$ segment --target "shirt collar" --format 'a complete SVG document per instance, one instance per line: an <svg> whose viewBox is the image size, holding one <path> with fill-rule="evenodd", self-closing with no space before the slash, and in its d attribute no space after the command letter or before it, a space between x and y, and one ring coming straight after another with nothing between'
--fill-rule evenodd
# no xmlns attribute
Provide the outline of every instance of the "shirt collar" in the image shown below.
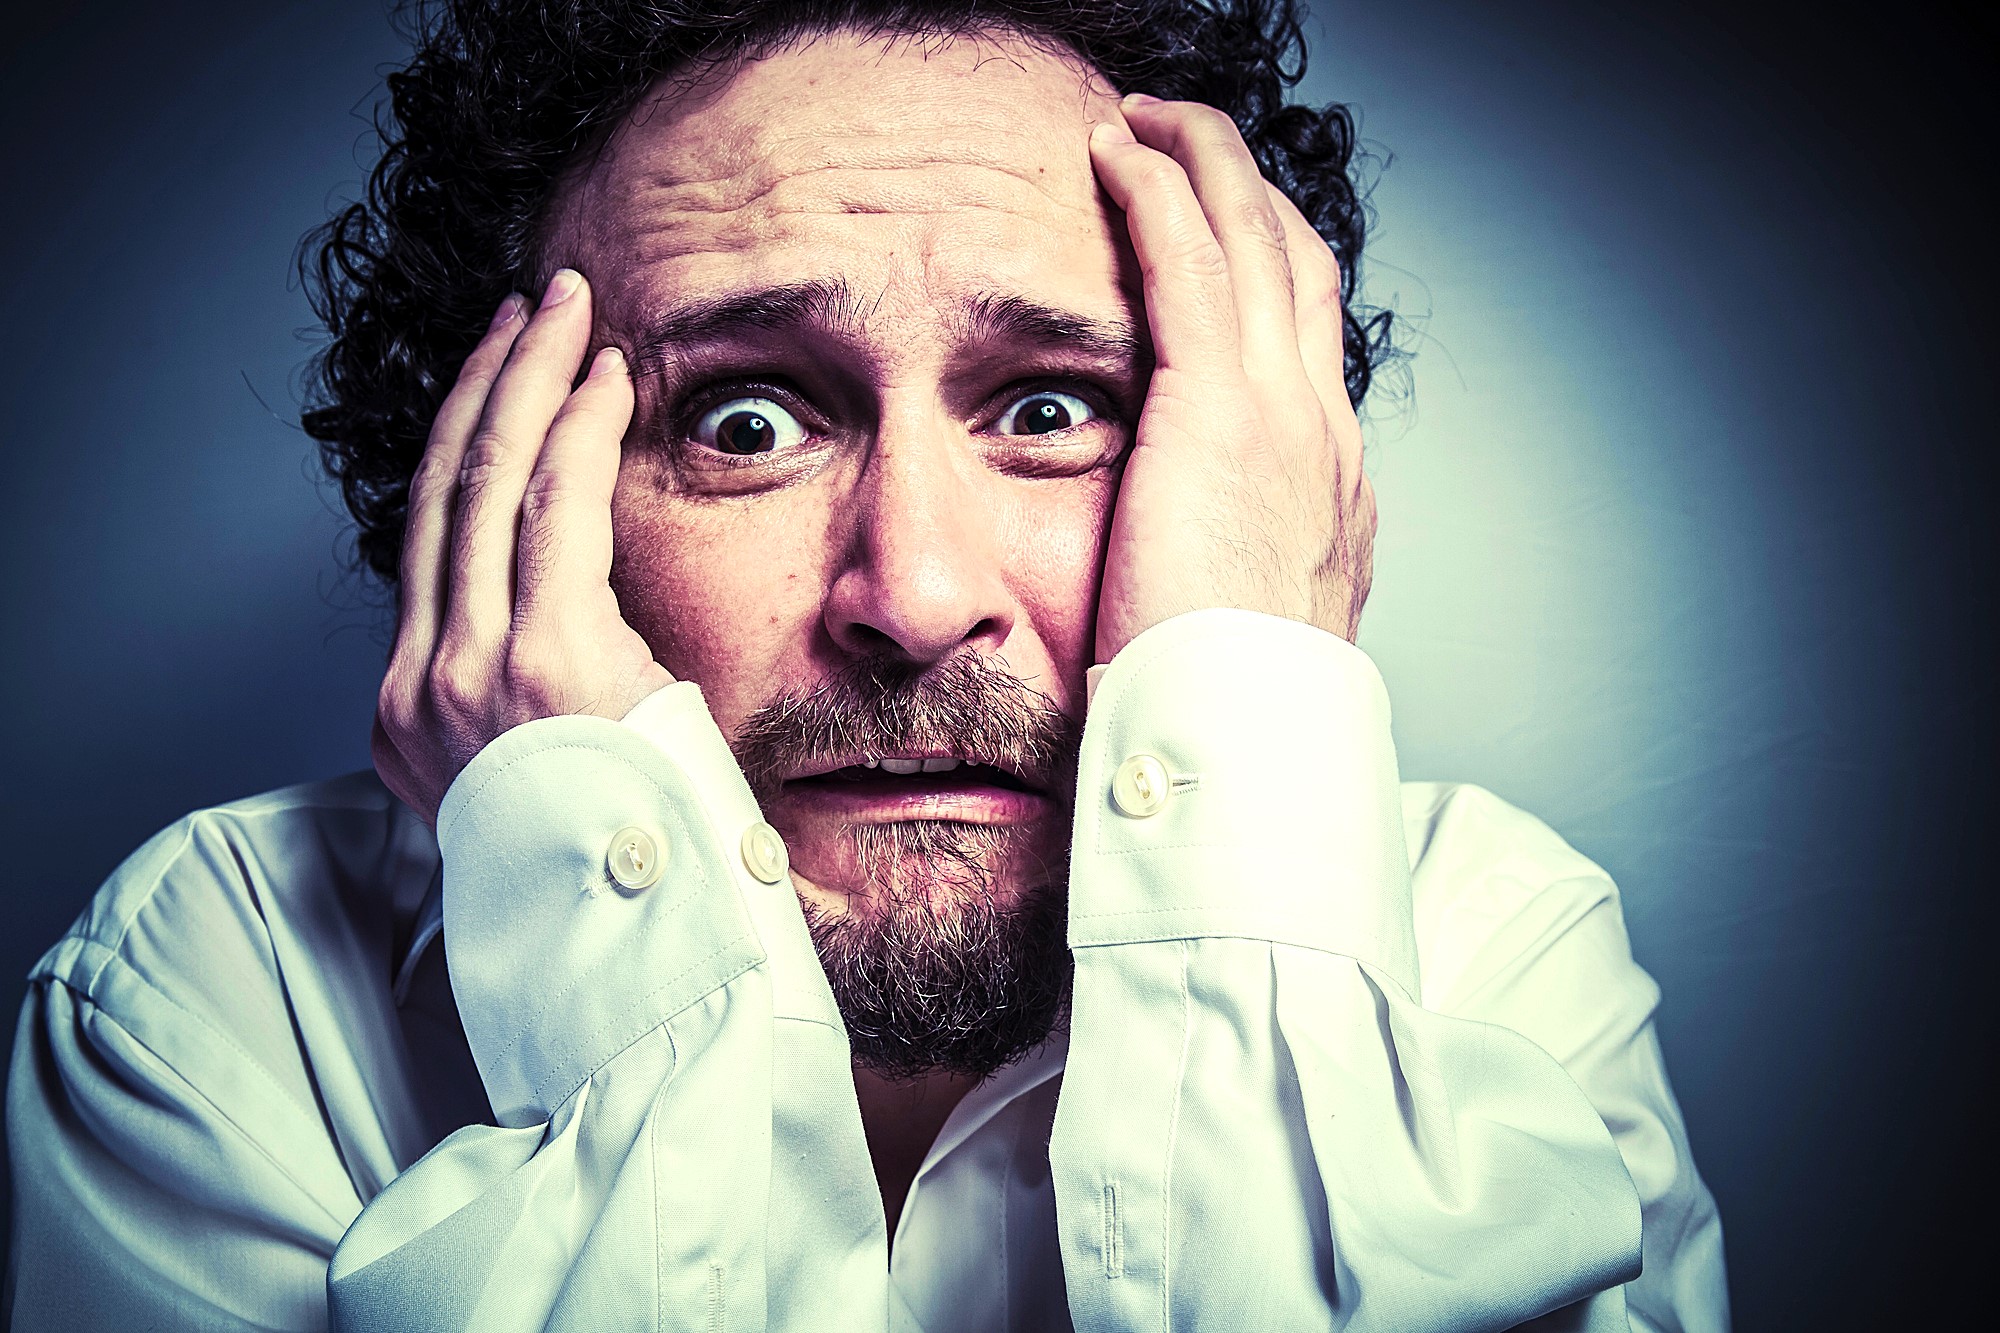
<svg viewBox="0 0 2000 1333"><path fill-rule="evenodd" d="M430 946L440 938L443 924L442 905L442 866L441 862L432 874L426 894L419 907L408 944L396 969L392 993L395 1004L400 1007L404 1003L418 965Z"/></svg>
<svg viewBox="0 0 2000 1333"><path fill-rule="evenodd" d="M949 1115L918 1174L919 1180L934 1165L1015 1100L1064 1071L1069 1036L1065 1027L1058 1027L1042 1045L1020 1060L1000 1070L967 1092Z"/></svg>

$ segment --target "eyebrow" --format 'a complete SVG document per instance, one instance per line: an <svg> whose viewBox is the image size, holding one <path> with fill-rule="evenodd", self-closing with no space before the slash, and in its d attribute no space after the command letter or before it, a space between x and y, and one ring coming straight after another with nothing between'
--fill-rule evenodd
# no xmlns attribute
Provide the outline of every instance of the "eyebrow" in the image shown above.
<svg viewBox="0 0 2000 1333"><path fill-rule="evenodd" d="M1058 346L1078 351L1093 359L1135 367L1151 363L1151 349L1128 319L1095 319L1059 309L1015 295L981 294L970 303L966 331L968 342L1006 342Z"/></svg>
<svg viewBox="0 0 2000 1333"><path fill-rule="evenodd" d="M780 332L804 326L817 326L844 333L857 329L864 317L845 281L832 279L754 289L677 307L651 321L635 345L633 363L645 369L658 369L681 348L704 343L722 342L758 333Z"/></svg>
<svg viewBox="0 0 2000 1333"><path fill-rule="evenodd" d="M644 372L662 370L683 348L811 327L851 336L859 332L872 310L841 279L817 279L799 283L764 287L682 305L653 319L635 343L633 365ZM1136 370L1150 366L1152 350L1128 319L1099 319L1050 306L1015 294L979 293L966 303L954 329L963 343L1016 343L1075 351L1090 359Z"/></svg>

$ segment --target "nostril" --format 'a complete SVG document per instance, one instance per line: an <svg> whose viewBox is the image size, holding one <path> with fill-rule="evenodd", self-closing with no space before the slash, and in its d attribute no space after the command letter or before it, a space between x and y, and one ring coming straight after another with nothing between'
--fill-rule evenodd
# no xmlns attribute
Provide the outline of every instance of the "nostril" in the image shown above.
<svg viewBox="0 0 2000 1333"><path fill-rule="evenodd" d="M901 646L894 636L873 625L858 620L849 623L846 630L855 642L849 646L860 655L872 658L894 659L903 656Z"/></svg>

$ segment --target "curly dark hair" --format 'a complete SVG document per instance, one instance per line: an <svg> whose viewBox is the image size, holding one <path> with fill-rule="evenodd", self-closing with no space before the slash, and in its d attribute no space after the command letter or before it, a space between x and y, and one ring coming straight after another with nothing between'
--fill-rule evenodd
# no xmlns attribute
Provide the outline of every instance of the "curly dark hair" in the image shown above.
<svg viewBox="0 0 2000 1333"><path fill-rule="evenodd" d="M304 238L298 263L309 298L331 338L308 366L303 424L357 524L357 562L392 587L398 581L409 486L436 411L501 298L533 279L544 209L565 168L606 141L616 123L660 80L819 32L848 29L886 36L948 37L976 32L1004 33L1078 56L1119 89L1211 104L1232 116L1264 174L1286 192L1325 239L1342 266L1345 387L1358 407L1376 366L1392 354L1389 311L1356 310L1354 300L1366 222L1354 120L1346 105L1287 105L1284 92L1304 75L1306 56L1296 0L731 0L419 0L401 12L416 53L388 79L388 120L376 113L382 151L361 197Z"/></svg>

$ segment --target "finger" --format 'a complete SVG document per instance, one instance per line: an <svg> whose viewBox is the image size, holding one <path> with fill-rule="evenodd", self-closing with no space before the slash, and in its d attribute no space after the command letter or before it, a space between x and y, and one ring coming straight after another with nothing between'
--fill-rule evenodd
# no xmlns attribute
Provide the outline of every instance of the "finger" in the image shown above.
<svg viewBox="0 0 2000 1333"><path fill-rule="evenodd" d="M516 340L494 384L461 462L452 526L444 638L480 642L497 637L511 622L520 509L525 488L555 416L568 396L590 336L590 293L580 274L566 268L555 274L533 319Z"/></svg>
<svg viewBox="0 0 2000 1333"><path fill-rule="evenodd" d="M1137 142L1122 124L1106 121L1093 130L1090 143L1094 166L1107 193L1124 214L1140 270L1157 369L1178 371L1200 381L1221 384L1243 381L1243 371L1228 261L1199 204L1184 168L1167 154Z"/></svg>
<svg viewBox="0 0 2000 1333"><path fill-rule="evenodd" d="M546 444L528 482L522 504L514 624L516 630L550 622L608 585L613 551L611 505L619 471L623 437L633 414L634 392L621 349L608 345L595 356L587 378L567 399L549 431Z"/></svg>
<svg viewBox="0 0 2000 1333"><path fill-rule="evenodd" d="M1341 274L1336 256L1294 203L1277 188L1267 183L1268 197L1286 230L1294 277L1294 313L1298 350L1306 375L1335 434L1341 454L1341 477L1350 489L1359 484L1362 444L1361 431L1346 390L1341 295Z"/></svg>
<svg viewBox="0 0 2000 1333"><path fill-rule="evenodd" d="M1227 261L1245 370L1251 379L1272 382L1282 390L1297 392L1306 386L1297 340L1287 233L1268 196L1267 183L1231 118L1218 109L1195 102L1162 101L1135 95L1120 105L1138 141L1172 156L1186 171L1194 193Z"/></svg>
<svg viewBox="0 0 2000 1333"><path fill-rule="evenodd" d="M398 645L426 658L440 631L444 604L443 593L451 512L461 458L508 352L522 328L527 299L516 292L502 301L481 341L472 350L433 420L424 454L412 478L406 506L407 519L401 562Z"/></svg>
<svg viewBox="0 0 2000 1333"><path fill-rule="evenodd" d="M1346 402L1340 296L1341 274L1332 250L1283 191L1265 181L1264 191L1286 234L1293 275L1292 313L1300 358L1307 376L1332 415L1333 397Z"/></svg>

